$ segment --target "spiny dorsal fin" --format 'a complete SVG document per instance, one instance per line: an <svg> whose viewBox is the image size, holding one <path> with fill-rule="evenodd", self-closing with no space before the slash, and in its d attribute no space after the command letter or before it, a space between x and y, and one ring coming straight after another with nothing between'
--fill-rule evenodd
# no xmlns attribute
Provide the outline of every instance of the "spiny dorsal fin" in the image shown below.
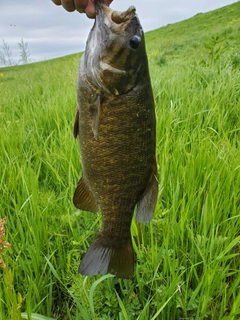
<svg viewBox="0 0 240 320"><path fill-rule="evenodd" d="M73 137L76 139L79 134L79 110L78 106L77 106L75 118L74 125L73 133Z"/></svg>
<svg viewBox="0 0 240 320"><path fill-rule="evenodd" d="M96 239L92 244L84 256L79 267L79 272L83 275L92 276L98 274L103 274L110 273L114 274L118 277L128 279L132 278L134 273L134 256L130 233L129 238L124 241L121 246L115 244L109 239L104 238L104 234L99 234Z"/></svg>
<svg viewBox="0 0 240 320"><path fill-rule="evenodd" d="M153 216L158 196L158 187L157 168L157 164L155 164L149 181L147 185L144 193L142 198L141 199L137 204L136 217L139 222L148 223L151 221Z"/></svg>
<svg viewBox="0 0 240 320"><path fill-rule="evenodd" d="M98 211L98 206L97 202L95 198L85 181L83 177L79 180L79 181L76 189L74 194L73 201L74 204L77 208L85 211L96 212Z"/></svg>

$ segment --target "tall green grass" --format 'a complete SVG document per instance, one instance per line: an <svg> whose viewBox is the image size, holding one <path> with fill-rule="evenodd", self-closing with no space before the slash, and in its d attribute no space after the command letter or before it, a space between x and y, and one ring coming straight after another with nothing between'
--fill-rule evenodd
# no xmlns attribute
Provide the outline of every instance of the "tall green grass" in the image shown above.
<svg viewBox="0 0 240 320"><path fill-rule="evenodd" d="M208 50L203 43L211 43L211 38L200 32L194 40L200 42L193 51L190 28L194 21L190 19L177 26L172 25L146 35L152 81L156 103L157 125L157 150L159 181L159 197L154 218L150 225L141 225L142 241L140 239L138 223L133 219L132 230L133 242L136 255L135 277L131 280L120 280L110 275L91 277L83 277L77 273L79 260L93 240L101 223L101 216L76 210L71 202L74 189L81 174L79 158L78 142L73 140L72 132L76 102L76 79L79 55L16 68L1 69L0 88L1 101L0 110L0 157L1 179L0 218L7 216L6 239L13 246L2 253L8 268L0 270L0 311L1 319L78 319L117 319L121 320L170 319L215 319L234 320L240 318L240 256L240 160L239 141L240 119L240 80L237 36L240 25L238 21L234 24L233 39L229 39L231 51L224 41L218 44L223 47L217 59L210 59ZM238 3L216 12L222 19L214 28L221 28L221 22L224 18L230 21L235 20L235 11L240 7ZM162 43L165 51L172 52L174 41L176 50L159 61ZM177 32L180 27L187 30L182 35L185 40L184 47L179 45L181 41ZM208 13L204 22L210 29L214 14ZM196 29L205 31L198 19L203 18L198 15L195 19ZM166 33L171 30L171 43L164 42Z"/></svg>

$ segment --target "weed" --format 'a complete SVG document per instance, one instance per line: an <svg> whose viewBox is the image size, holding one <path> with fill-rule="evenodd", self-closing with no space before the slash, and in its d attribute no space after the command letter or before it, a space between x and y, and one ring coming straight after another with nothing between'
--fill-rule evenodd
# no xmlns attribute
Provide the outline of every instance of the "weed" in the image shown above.
<svg viewBox="0 0 240 320"><path fill-rule="evenodd" d="M211 65L215 62L219 60L221 55L222 55L223 49L223 47L219 45L225 40L218 35L215 36L212 36L210 40L208 42L204 42L204 48L208 50L209 60L209 64Z"/></svg>
<svg viewBox="0 0 240 320"><path fill-rule="evenodd" d="M239 69L240 67L240 54L236 52L235 54L234 52L231 56L231 60L232 64L233 67Z"/></svg>
<svg viewBox="0 0 240 320"><path fill-rule="evenodd" d="M28 47L28 43L26 41L25 43L23 39L21 39L21 40L18 44L20 51L20 63L25 64L29 63L30 61L30 55Z"/></svg>
<svg viewBox="0 0 240 320"><path fill-rule="evenodd" d="M21 39L19 43L18 42L18 46L20 50L20 58L17 64L13 58L11 50L8 44L4 39L3 41L2 50L0 53L0 64L1 64L6 67L9 66L13 66L19 64L26 64L30 63L30 53L28 47L28 43Z"/></svg>
<svg viewBox="0 0 240 320"><path fill-rule="evenodd" d="M6 41L3 40L2 51L0 53L0 63L4 66L12 66L13 64L13 60L12 53L9 46Z"/></svg>
<svg viewBox="0 0 240 320"><path fill-rule="evenodd" d="M162 66L166 65L167 63L167 61L166 56L163 55L158 58L156 60L157 65L161 67Z"/></svg>
<svg viewBox="0 0 240 320"><path fill-rule="evenodd" d="M0 220L0 267L5 268L7 267L7 265L2 259L2 255L4 250L9 247L11 246L8 242L4 240L5 234L5 224L7 219L5 218L1 219Z"/></svg>

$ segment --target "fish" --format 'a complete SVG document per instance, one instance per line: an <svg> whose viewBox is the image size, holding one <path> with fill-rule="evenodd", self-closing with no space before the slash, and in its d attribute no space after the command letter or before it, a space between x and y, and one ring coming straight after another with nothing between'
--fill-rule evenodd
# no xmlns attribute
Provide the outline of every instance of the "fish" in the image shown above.
<svg viewBox="0 0 240 320"><path fill-rule="evenodd" d="M148 223L152 220L158 195L158 178L156 158L156 125L155 108L144 38L144 33L134 6L130 6L127 10L122 12L116 11L105 5L102 0L95 0L96 18L87 40L85 51L80 60L77 85L77 108L73 133L75 138L79 137L82 176L77 185L73 198L73 203L78 209L95 213L101 211L102 215L102 223L101 228L96 238L83 257L78 270L80 274L87 276L110 273L120 278L131 279L134 275L134 253L131 236L131 223L135 210L137 221L144 223Z"/></svg>

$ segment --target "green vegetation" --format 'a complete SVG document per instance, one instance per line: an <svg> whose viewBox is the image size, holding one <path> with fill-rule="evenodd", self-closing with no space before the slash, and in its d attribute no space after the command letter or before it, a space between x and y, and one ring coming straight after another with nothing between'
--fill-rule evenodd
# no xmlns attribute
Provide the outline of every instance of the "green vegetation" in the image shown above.
<svg viewBox="0 0 240 320"><path fill-rule="evenodd" d="M79 257L83 255L100 227L101 215L77 211L72 204L72 196L81 172L79 157L78 142L73 140L72 132L76 102L76 82L79 54L36 64L0 69L0 119L0 157L1 179L0 218L7 217L5 240L11 244L11 248L5 248L0 257L9 266L0 269L0 319L77 319L162 320L199 319L234 320L240 319L240 151L239 141L240 119L240 2L205 14L199 14L188 20L152 31L146 35L152 81L156 103L157 123L157 151L160 187L159 198L154 219L150 225L142 225L142 243L139 242L137 221L133 221L132 232L136 258L135 278L131 280L120 280L110 275L91 277L84 277L78 274Z"/></svg>

